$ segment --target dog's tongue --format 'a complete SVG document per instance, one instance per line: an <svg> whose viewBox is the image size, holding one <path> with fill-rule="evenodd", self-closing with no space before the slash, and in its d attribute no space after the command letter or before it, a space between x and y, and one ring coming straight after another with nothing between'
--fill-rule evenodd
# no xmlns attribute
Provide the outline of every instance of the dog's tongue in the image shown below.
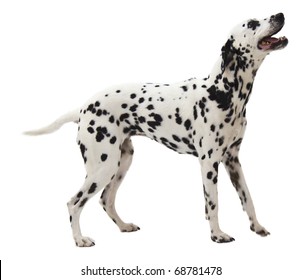
<svg viewBox="0 0 302 280"><path fill-rule="evenodd" d="M272 37L268 37L264 39L263 39L260 44L261 48L266 50L270 48L272 44L278 42L279 40L278 38Z"/></svg>

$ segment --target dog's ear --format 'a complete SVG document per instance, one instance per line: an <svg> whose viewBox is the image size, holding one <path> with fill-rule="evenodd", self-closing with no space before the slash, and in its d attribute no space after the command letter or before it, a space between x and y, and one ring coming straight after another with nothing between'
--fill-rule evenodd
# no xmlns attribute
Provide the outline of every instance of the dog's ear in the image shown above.
<svg viewBox="0 0 302 280"><path fill-rule="evenodd" d="M233 45L233 41L235 40L228 39L224 46L222 47L221 52L222 60L221 67L222 73L224 72L231 61L233 60L235 53Z"/></svg>

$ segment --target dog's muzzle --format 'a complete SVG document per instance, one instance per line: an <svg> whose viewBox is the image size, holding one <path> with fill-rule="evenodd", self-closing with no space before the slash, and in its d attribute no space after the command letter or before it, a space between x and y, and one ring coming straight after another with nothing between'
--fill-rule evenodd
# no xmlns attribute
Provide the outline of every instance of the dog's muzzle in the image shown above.
<svg viewBox="0 0 302 280"><path fill-rule="evenodd" d="M271 16L269 22L271 27L270 28L269 33L258 42L258 47L260 50L267 51L282 49L287 46L288 42L288 39L284 36L279 38L271 37L274 35L278 33L283 27L285 23L285 18L282 12Z"/></svg>

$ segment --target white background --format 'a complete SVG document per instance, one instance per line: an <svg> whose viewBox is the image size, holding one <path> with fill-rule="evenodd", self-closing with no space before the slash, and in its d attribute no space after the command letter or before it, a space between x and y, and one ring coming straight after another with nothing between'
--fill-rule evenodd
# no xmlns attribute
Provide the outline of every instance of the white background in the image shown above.
<svg viewBox="0 0 302 280"><path fill-rule="evenodd" d="M300 272L302 242L301 164L299 160L302 154L300 137L301 117L301 17L298 1L213 1L190 0L180 1L114 1L67 1L63 0L41 1L20 1L8 0L0 3L0 81L1 115L0 258L2 262L4 279L177 279L171 275L163 277L81 277L81 268L104 266L108 268L131 267L174 269L178 266L222 266L224 275L213 279L273 279L280 278L297 279ZM22 131L46 125L62 114L81 105L94 93L108 86L125 82L157 82L172 83L192 77L206 77L217 58L231 28L244 19L266 17L282 11L286 17L286 25L280 34L289 37L289 45L285 50L273 53L267 58L257 75L252 97L248 105L248 126L241 152L241 160L260 221L272 234L263 239L249 230L249 222L222 165L219 178L220 221L222 229L235 238L235 243L217 244L211 242L208 223L204 218L204 205L199 165L196 158L175 153L147 138L134 138L135 154L133 164L118 194L117 205L118 211L124 220L138 224L142 230L135 233L121 233L99 206L97 196L87 204L81 219L83 233L96 239L96 246L84 249L75 247L72 237L66 203L80 188L85 175L81 156L75 141L77 128L70 123L54 134L35 138L22 136ZM199 279L195 276L178 279Z"/></svg>

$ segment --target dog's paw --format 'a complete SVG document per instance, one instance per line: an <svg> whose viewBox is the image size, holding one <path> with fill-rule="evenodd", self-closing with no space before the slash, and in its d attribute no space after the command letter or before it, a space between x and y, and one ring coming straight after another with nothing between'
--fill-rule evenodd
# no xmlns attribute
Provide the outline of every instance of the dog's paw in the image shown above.
<svg viewBox="0 0 302 280"><path fill-rule="evenodd" d="M226 243L235 241L236 240L232 237L222 232L213 232L211 235L212 242L213 241L217 243Z"/></svg>
<svg viewBox="0 0 302 280"><path fill-rule="evenodd" d="M95 244L94 240L88 237L80 236L76 237L74 237L74 238L76 245L76 246L81 247L91 247L95 245Z"/></svg>
<svg viewBox="0 0 302 280"><path fill-rule="evenodd" d="M251 230L255 232L259 235L263 237L270 235L270 232L265 229L264 227L259 224L256 224L252 223L250 227Z"/></svg>
<svg viewBox="0 0 302 280"><path fill-rule="evenodd" d="M140 230L140 226L139 228L137 225L130 223L126 224L125 224L120 227L120 231L123 232L132 232Z"/></svg>

